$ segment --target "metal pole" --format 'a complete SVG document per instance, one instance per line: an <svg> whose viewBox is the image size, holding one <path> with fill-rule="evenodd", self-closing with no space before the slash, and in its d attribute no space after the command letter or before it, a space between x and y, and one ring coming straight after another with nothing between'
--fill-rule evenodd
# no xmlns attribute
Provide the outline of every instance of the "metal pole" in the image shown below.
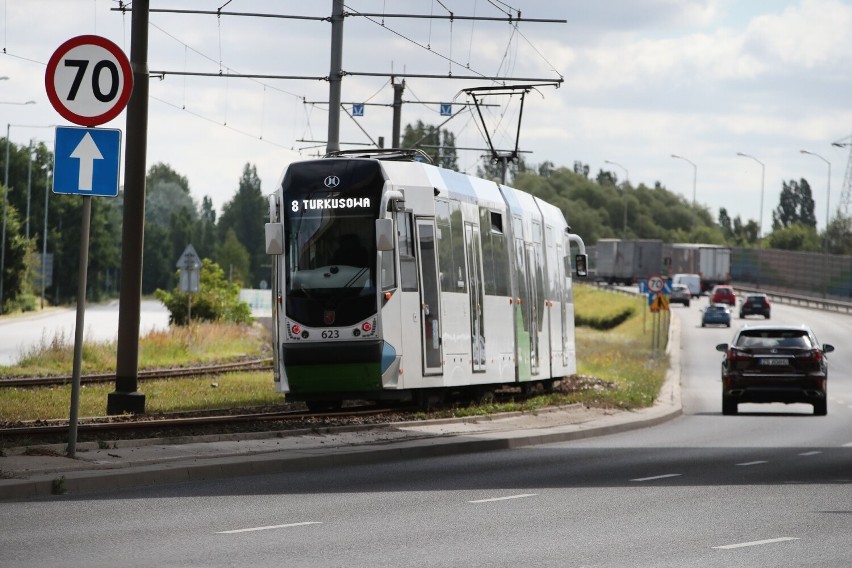
<svg viewBox="0 0 852 568"><path fill-rule="evenodd" d="M340 117L342 70L343 33L344 9L343 0L333 0L331 22L332 27L331 36L331 50L329 80L329 112L327 144L327 153L340 150Z"/></svg>
<svg viewBox="0 0 852 568"><path fill-rule="evenodd" d="M670 157L683 160L687 162L692 165L693 169L693 195L692 204L694 208L696 205L696 198L697 176L697 170L698 168L696 164L690 160L682 156L673 154Z"/></svg>
<svg viewBox="0 0 852 568"><path fill-rule="evenodd" d="M764 163L753 156L741 152L737 152L737 156L748 158L753 160L758 163L761 167L761 187L759 216L759 228L758 239L762 238L762 221L763 213L764 193L765 171L765 167Z"/></svg>
<svg viewBox="0 0 852 568"><path fill-rule="evenodd" d="M28 150L28 168L27 191L27 204L26 211L25 234L27 240L29 240L30 234L30 214L31 196L32 174L32 139L30 139Z"/></svg>
<svg viewBox="0 0 852 568"><path fill-rule="evenodd" d="M3 208L2 231L2 239L0 242L0 314L3 314L4 294L4 287L3 287L5 268L5 245L9 183L10 139L10 130L11 124L7 123L6 141L4 189L3 194Z"/></svg>
<svg viewBox="0 0 852 568"><path fill-rule="evenodd" d="M393 109L392 140L392 148L399 148L401 143L400 139L401 127L401 117L402 97L405 86L405 80L403 79L401 83L394 83L392 84L394 92Z"/></svg>
<svg viewBox="0 0 852 568"><path fill-rule="evenodd" d="M84 324L87 278L88 254L91 211L91 202L92 196L83 196L83 205L78 275L78 282L74 355L72 377L72 386L69 425L69 438L67 452L69 458L75 458L81 382L82 349L84 337Z"/></svg>
<svg viewBox="0 0 852 568"><path fill-rule="evenodd" d="M149 0L134 0L132 7L131 40L131 66L134 76L134 87L127 109L127 139L125 157L124 209L123 213L119 319L118 325L116 379L115 391L108 394L107 412L110 416L127 412L140 414L145 412L145 394L138 392L138 346L140 319L146 180L146 165L149 81L147 56L148 48Z"/></svg>
<svg viewBox="0 0 852 568"><path fill-rule="evenodd" d="M45 301L46 279L46 262L48 226L48 206L49 188L50 186L49 179L51 168L50 170L49 163L45 177L44 217L43 228L42 259L42 265L41 269L42 273L41 278L41 309L44 309Z"/></svg>

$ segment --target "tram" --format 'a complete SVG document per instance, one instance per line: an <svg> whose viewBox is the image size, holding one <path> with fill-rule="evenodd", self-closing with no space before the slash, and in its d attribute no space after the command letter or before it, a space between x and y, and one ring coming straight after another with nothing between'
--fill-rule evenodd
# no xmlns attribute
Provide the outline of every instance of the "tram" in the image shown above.
<svg viewBox="0 0 852 568"><path fill-rule="evenodd" d="M479 396L503 385L514 384L527 389L576 373L571 242L579 248L574 260L577 277L586 276L587 257L583 240L571 231L560 209L520 190L425 163L422 153L402 150L336 152L324 158L291 163L284 171L277 192L269 196L270 222L265 225L266 250L272 260L274 379L276 391L286 394L288 400L305 401L310 409L336 409L346 400L410 400L430 405L453 391Z"/></svg>

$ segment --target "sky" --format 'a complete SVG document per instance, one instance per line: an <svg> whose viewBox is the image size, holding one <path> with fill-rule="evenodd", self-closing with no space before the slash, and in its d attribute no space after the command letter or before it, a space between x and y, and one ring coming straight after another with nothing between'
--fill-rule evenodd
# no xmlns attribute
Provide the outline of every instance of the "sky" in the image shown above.
<svg viewBox="0 0 852 568"><path fill-rule="evenodd" d="M852 141L852 1L845 0L479 0L346 0L343 46L341 149L362 149L381 138L391 145L393 91L390 74L433 75L405 78L401 123L441 124L456 136L460 169L473 175L486 152L486 132L500 149L519 147L527 164L549 163L570 168L578 161L589 166L593 178L601 168L632 184L661 185L709 209L715 219L723 207L731 217L759 221L766 234L784 181L806 179L812 188L819 230L841 205L852 146L834 147ZM215 11L323 18L331 15L332 1L248 0L150 0L151 9L208 10L214 14L150 13L148 65L150 73L147 165L163 162L188 179L195 201L209 195L218 211L235 195L245 163L256 166L263 194L273 193L287 164L324 153L328 134L329 75L331 25L324 20L216 15ZM15 145L42 140L52 149L55 125L72 126L50 105L45 86L46 63L64 41L86 33L106 37L130 54L132 13L119 11L115 0L0 0L0 120ZM481 124L463 88L495 86L494 77L509 85L545 83L527 93L521 115L518 96L489 96ZM102 127L126 130L125 111ZM221 73L291 77L254 79L214 76ZM351 118L352 103L367 103L363 117ZM395 15L449 15L454 19L400 18ZM454 103L452 119L440 115L440 103ZM462 16L505 19L474 21ZM522 18L505 21L506 11Z"/></svg>

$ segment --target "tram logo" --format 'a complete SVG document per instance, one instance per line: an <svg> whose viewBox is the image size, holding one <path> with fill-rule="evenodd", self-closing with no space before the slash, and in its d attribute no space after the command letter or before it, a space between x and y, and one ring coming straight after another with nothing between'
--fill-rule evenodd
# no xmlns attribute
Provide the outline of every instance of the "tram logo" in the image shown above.
<svg viewBox="0 0 852 568"><path fill-rule="evenodd" d="M323 320L325 325L332 325L335 321L335 310L324 310L323 316Z"/></svg>
<svg viewBox="0 0 852 568"><path fill-rule="evenodd" d="M325 187L330 188L337 188L340 184L340 180L338 176L331 175L324 178L324 183Z"/></svg>

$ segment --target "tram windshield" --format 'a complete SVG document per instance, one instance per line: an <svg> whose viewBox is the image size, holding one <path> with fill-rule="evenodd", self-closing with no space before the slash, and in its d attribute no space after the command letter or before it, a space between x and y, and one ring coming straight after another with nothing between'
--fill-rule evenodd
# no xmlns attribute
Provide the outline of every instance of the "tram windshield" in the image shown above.
<svg viewBox="0 0 852 568"><path fill-rule="evenodd" d="M285 289L288 316L303 324L316 327L352 325L376 313L376 274L377 254L375 242L375 220L383 182L378 166L372 162L344 160L329 160L334 167L314 172L317 177L312 184L295 183L304 179L284 179L284 191L287 270ZM364 176L375 183L364 183Z"/></svg>

